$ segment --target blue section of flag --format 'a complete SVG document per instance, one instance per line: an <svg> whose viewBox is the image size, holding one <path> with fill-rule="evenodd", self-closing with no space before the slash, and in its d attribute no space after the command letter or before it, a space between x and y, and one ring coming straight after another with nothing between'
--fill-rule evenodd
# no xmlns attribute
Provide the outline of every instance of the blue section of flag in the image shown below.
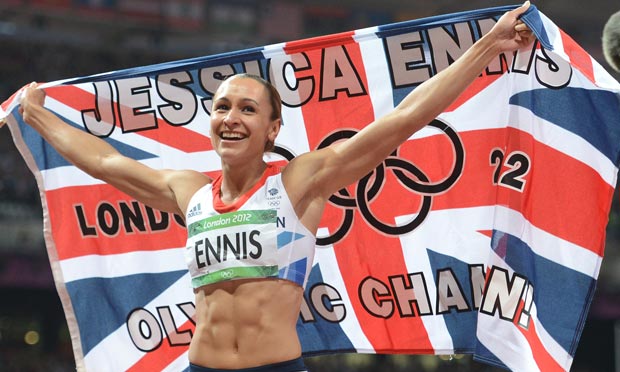
<svg viewBox="0 0 620 372"><path fill-rule="evenodd" d="M25 123L19 115L15 115L24 141L31 152L39 170L47 170L63 166L67 166L72 165L67 161L51 146L49 146L39 134L38 132ZM141 160L156 157L155 155L112 139L106 137L106 141L122 154L136 160ZM77 128L82 129L68 120L63 118L67 124Z"/></svg>
<svg viewBox="0 0 620 372"><path fill-rule="evenodd" d="M608 158L616 165L620 164L620 158L618 148L620 140L620 101L617 95L610 91L586 89L582 88L565 87L561 89L539 89L517 93L510 98L509 103L529 109L537 116L572 132L586 140ZM579 101L582 104L574 104ZM591 104L583 104L587 102Z"/></svg>
<svg viewBox="0 0 620 372"><path fill-rule="evenodd" d="M378 27L377 36L381 37L385 37L423 30L434 27L440 27L465 22L469 22L480 19L486 19L492 17L499 17L507 11L517 8L515 5L484 9L474 10L456 13L440 15L407 21L384 25ZM531 6L527 12L532 13L537 11L535 7Z"/></svg>
<svg viewBox="0 0 620 372"><path fill-rule="evenodd" d="M327 349L331 352L354 352L355 350L353 345L342 329L339 322L331 322L324 319L316 310L316 306L323 306L329 310L334 306L325 300L320 304L312 304L311 300L311 291L318 285L325 284L318 265L315 265L311 271L304 295L314 319L304 323L301 316L297 323L297 329L299 334L304 336L300 337L304 356L324 353ZM355 313L347 313L344 317L355 317Z"/></svg>
<svg viewBox="0 0 620 372"><path fill-rule="evenodd" d="M131 275L122 277L110 278L93 278L78 280L65 284L72 301L72 305L77 322L82 325L80 329L80 336L82 343L82 348L85 355L104 339L126 323L128 313L135 309L143 307L181 278L188 272L184 270L164 273Z"/></svg>
<svg viewBox="0 0 620 372"><path fill-rule="evenodd" d="M547 332L568 352L574 356L578 340L582 330L597 281L588 276L538 255L523 241L512 235L498 231L494 231L491 246L505 261L510 268L527 278L534 288L534 302L537 309L537 317Z"/></svg>
<svg viewBox="0 0 620 372"><path fill-rule="evenodd" d="M452 339L452 343L455 348L454 353L470 353L474 351L476 340L471 336L476 334L476 322L477 312L474 308L474 301L472 297L472 290L471 285L465 287L465 284L471 283L468 264L453 257L435 252L431 250L427 250L430 264L434 274L435 284L438 281L437 270L448 268L452 270L458 282L461 283L463 293L470 307L470 311L458 312L454 308L448 313L443 315L444 321Z"/></svg>
<svg viewBox="0 0 620 372"><path fill-rule="evenodd" d="M473 355L474 360L484 362L493 365L497 366L506 370L511 370L504 363L479 341L476 345L476 350L474 356Z"/></svg>
<svg viewBox="0 0 620 372"><path fill-rule="evenodd" d="M520 17L523 21L532 31L536 37L539 43L547 50L553 50L553 46L544 28L544 25L539 15L537 10L534 5L530 5L530 8Z"/></svg>

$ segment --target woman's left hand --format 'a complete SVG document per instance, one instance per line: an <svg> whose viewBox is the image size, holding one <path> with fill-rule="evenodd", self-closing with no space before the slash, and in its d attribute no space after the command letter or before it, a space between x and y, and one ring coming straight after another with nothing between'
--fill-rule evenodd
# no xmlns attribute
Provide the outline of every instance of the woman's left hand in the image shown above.
<svg viewBox="0 0 620 372"><path fill-rule="evenodd" d="M491 35L495 36L500 51L513 51L529 45L534 41L535 37L531 30L519 17L526 12L530 6L530 2L526 1L522 6L504 14L490 32Z"/></svg>

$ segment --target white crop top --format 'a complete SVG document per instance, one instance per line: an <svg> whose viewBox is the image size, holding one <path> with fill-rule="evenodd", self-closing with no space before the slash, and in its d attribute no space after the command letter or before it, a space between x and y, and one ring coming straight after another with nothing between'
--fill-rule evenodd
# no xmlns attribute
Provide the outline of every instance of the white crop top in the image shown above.
<svg viewBox="0 0 620 372"><path fill-rule="evenodd" d="M219 198L220 177L198 190L191 198L186 215L186 221L188 236L185 255L194 288L227 280L247 278L263 278L270 277L286 279L304 287L307 281L313 263L316 239L298 219L282 183L281 175L276 167L269 165L260 181L234 205L224 205Z"/></svg>

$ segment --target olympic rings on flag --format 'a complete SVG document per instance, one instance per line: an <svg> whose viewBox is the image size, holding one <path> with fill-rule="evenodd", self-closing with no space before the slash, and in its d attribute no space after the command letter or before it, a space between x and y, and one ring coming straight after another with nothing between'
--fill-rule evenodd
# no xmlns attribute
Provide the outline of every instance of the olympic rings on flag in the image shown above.
<svg viewBox="0 0 620 372"><path fill-rule="evenodd" d="M441 120L436 119L427 125L436 128L443 132L451 142L454 150L454 162L450 175L438 182L431 182L426 174L418 167L407 159L399 157L399 149L396 150L371 172L358 181L355 198L344 187L329 198L330 202L343 210L344 214L341 224L331 235L317 238L317 245L332 245L343 239L352 227L354 218L354 209L358 208L365 221L377 230L387 235L401 235L412 231L418 227L426 218L431 209L433 195L444 192L449 189L457 182L463 171L465 154L463 144L455 130ZM403 185L410 191L421 195L422 201L420 208L411 220L402 225L393 225L380 221L372 212L369 206L370 202L377 197L385 181L385 168L390 169ZM329 135L319 144L318 149L325 148L337 141L353 137L358 132L354 130L340 130ZM277 145L273 151L290 161L295 157L294 153ZM406 174L414 175L413 179Z"/></svg>

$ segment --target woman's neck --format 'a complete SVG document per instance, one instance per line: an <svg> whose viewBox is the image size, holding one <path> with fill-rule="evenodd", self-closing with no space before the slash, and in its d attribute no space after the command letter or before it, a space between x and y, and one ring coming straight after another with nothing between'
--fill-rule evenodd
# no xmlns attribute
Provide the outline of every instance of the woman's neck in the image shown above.
<svg viewBox="0 0 620 372"><path fill-rule="evenodd" d="M232 166L222 165L222 181L220 191L220 197L223 202L227 203L232 203L251 189L261 178L268 164L261 160L260 162L240 166L238 165Z"/></svg>

